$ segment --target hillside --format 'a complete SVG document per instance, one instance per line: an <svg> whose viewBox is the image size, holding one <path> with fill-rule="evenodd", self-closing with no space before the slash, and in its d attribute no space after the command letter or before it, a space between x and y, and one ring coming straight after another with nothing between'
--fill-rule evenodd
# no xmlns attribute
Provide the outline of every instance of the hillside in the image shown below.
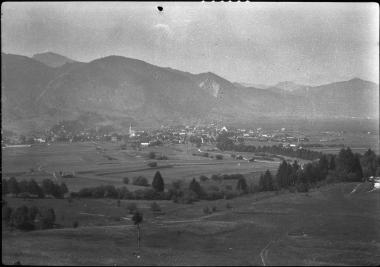
<svg viewBox="0 0 380 267"><path fill-rule="evenodd" d="M325 186L308 193L281 193L263 192L230 200L202 201L189 205L158 201L165 215L155 216L147 203L137 202L145 217L141 229L141 249L136 248L137 231L126 211L128 201L122 200L120 208L112 201L99 199L89 200L75 200L71 205L65 199L55 200L57 218L63 217L69 220L73 214L82 217L80 227L24 232L3 232L2 261L9 266L17 261L24 265L161 265L169 266L192 265L244 265L296 265L330 265L334 266L345 265L377 265L379 261L379 232L377 228L379 215L378 202L380 196L379 192L350 193L358 185L350 183L343 183ZM216 206L216 211L206 216L202 211L206 206ZM7 198L10 204L15 199ZM35 201L26 205L36 205ZM226 208L227 202L231 208Z"/></svg>
<svg viewBox="0 0 380 267"><path fill-rule="evenodd" d="M64 56L54 53L50 52L46 52L46 53L35 54L32 58L50 67L52 67L54 68L62 66L67 63L71 63L75 62L75 61Z"/></svg>
<svg viewBox="0 0 380 267"><path fill-rule="evenodd" d="M84 114L94 114L94 116L104 118L98 123L119 125L135 120L139 125L156 126L163 124L180 124L196 122L206 122L217 119L226 122L249 122L259 117L274 118L322 118L341 117L346 118L355 117L362 118L378 116L378 85L373 83L357 79L315 87L307 87L286 83L284 89L261 89L235 84L211 72L195 74L169 68L164 68L150 64L140 60L118 56L110 56L94 60L88 63L66 61L58 67L50 67L34 59L18 55L2 54L2 98L3 126L8 129L23 132L44 128L64 119L75 119Z"/></svg>

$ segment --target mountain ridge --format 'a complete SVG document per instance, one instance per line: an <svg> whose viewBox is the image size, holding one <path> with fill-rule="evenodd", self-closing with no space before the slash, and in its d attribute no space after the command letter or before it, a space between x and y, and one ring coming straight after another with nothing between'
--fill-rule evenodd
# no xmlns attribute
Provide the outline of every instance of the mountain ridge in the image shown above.
<svg viewBox="0 0 380 267"><path fill-rule="evenodd" d="M275 117L329 117L333 116L358 117L379 116L374 106L379 93L377 84L356 78L346 81L313 87L301 88L289 92L278 88L280 91L239 86L212 72L207 72L195 74L166 67L159 67L141 60L114 55L93 60L89 62L67 62L58 67L50 67L32 58L9 54L2 54L2 86L3 120L6 127L22 129L26 120L37 122L36 127L47 127L53 123L65 119L75 119L84 113L97 114L104 119L101 123L121 125L131 119L141 124L154 125L199 122L207 122L215 120L232 121L251 121L255 118L264 116Z"/></svg>

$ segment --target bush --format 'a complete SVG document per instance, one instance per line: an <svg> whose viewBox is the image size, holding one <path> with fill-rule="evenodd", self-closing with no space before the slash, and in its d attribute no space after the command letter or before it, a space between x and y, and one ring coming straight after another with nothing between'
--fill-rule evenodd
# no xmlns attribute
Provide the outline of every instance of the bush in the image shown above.
<svg viewBox="0 0 380 267"><path fill-rule="evenodd" d="M203 213L206 214L210 214L211 212L208 206L207 206L203 208Z"/></svg>
<svg viewBox="0 0 380 267"><path fill-rule="evenodd" d="M215 155L215 158L218 160L222 160L223 159L223 155L219 154Z"/></svg>
<svg viewBox="0 0 380 267"><path fill-rule="evenodd" d="M18 229L26 231L35 229L34 228L34 224L33 221L30 220L28 208L26 206L22 206L18 208L12 213L10 222L12 226L16 227Z"/></svg>
<svg viewBox="0 0 380 267"><path fill-rule="evenodd" d="M10 223L11 218L12 216L12 212L13 212L12 208L11 208L7 206L3 207L2 208L2 220L6 223L4 224L9 225Z"/></svg>
<svg viewBox="0 0 380 267"><path fill-rule="evenodd" d="M216 206L213 206L212 208L212 212L216 212L217 210Z"/></svg>
<svg viewBox="0 0 380 267"><path fill-rule="evenodd" d="M298 188L294 187L295 186L290 186L289 188L289 192L292 193L296 193L297 190L298 192ZM301 184L303 184L302 182Z"/></svg>
<svg viewBox="0 0 380 267"><path fill-rule="evenodd" d="M144 186L149 186L148 181L145 177L141 176L137 176L139 177L135 177L133 180L133 185Z"/></svg>
<svg viewBox="0 0 380 267"><path fill-rule="evenodd" d="M297 191L301 193L304 193L309 191L308 185L304 183L298 183L296 186Z"/></svg>
<svg viewBox="0 0 380 267"><path fill-rule="evenodd" d="M230 203L226 203L226 207L227 209L231 209L232 207Z"/></svg>
<svg viewBox="0 0 380 267"><path fill-rule="evenodd" d="M128 210L130 214L132 214L137 210L137 206L136 203L132 202L130 203L128 203L127 206L127 210Z"/></svg>
<svg viewBox="0 0 380 267"><path fill-rule="evenodd" d="M124 185L125 184L129 184L129 178L128 177L124 177L123 180Z"/></svg>
<svg viewBox="0 0 380 267"><path fill-rule="evenodd" d="M225 190L233 191L232 190L232 185L226 185L224 186Z"/></svg>
<svg viewBox="0 0 380 267"><path fill-rule="evenodd" d="M157 162L149 162L147 165L150 167L157 167Z"/></svg>
<svg viewBox="0 0 380 267"><path fill-rule="evenodd" d="M168 157L164 155L162 155L158 157L155 158L158 160L168 160Z"/></svg>
<svg viewBox="0 0 380 267"><path fill-rule="evenodd" d="M161 210L160 206L155 202L153 202L150 207L152 208L150 209L154 212L160 212Z"/></svg>
<svg viewBox="0 0 380 267"><path fill-rule="evenodd" d="M221 176L214 174L211 176L211 178L214 182L215 181L221 182L223 178Z"/></svg>
<svg viewBox="0 0 380 267"><path fill-rule="evenodd" d="M190 204L199 199L199 197L196 193L191 190L187 189L185 189L182 194L182 196L178 197L177 198L178 203L186 204Z"/></svg>
<svg viewBox="0 0 380 267"><path fill-rule="evenodd" d="M208 200L214 200L223 199L225 194L222 192L217 192L213 191L215 192L210 192L206 194L205 199Z"/></svg>
<svg viewBox="0 0 380 267"><path fill-rule="evenodd" d="M153 151L149 152L148 157L150 159L155 159L156 157L156 156L155 152L151 152Z"/></svg>
<svg viewBox="0 0 380 267"><path fill-rule="evenodd" d="M207 187L208 192L209 191L218 192L220 191L219 187L214 185L211 185Z"/></svg>
<svg viewBox="0 0 380 267"><path fill-rule="evenodd" d="M201 182L205 182L210 179L206 176L205 175L201 175L199 178L199 179Z"/></svg>
<svg viewBox="0 0 380 267"><path fill-rule="evenodd" d="M78 221L74 221L72 226L74 227L72 228L77 228L79 225Z"/></svg>
<svg viewBox="0 0 380 267"><path fill-rule="evenodd" d="M46 209L42 210L41 215L41 228L44 229L49 229L53 228L55 221L56 218L55 213L53 209L49 208L50 209Z"/></svg>

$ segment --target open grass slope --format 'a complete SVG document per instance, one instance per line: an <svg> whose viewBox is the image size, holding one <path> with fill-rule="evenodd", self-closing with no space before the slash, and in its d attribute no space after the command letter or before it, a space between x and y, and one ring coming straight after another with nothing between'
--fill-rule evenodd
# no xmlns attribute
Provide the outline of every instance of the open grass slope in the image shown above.
<svg viewBox="0 0 380 267"><path fill-rule="evenodd" d="M226 208L226 200L210 201L202 201L189 206L171 203L161 203L165 215L153 216L147 208L148 202L141 203L146 218L142 226L142 243L141 250L137 251L136 242L137 235L135 227L128 220L118 225L89 226L72 229L59 229L30 232L3 232L2 245L2 260L6 265L19 261L23 264L58 265L217 265L377 265L380 261L380 196L379 191L369 192L365 190L357 190L352 193L357 184L350 183L325 186L308 193L261 193L238 198L228 201L232 208ZM217 211L206 216L202 211L204 206L216 206ZM104 205L103 212L107 209Z"/></svg>

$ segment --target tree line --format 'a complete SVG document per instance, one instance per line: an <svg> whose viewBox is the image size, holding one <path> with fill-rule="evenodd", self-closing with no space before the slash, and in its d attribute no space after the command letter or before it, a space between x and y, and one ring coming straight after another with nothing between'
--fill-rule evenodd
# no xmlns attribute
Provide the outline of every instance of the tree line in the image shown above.
<svg viewBox="0 0 380 267"><path fill-rule="evenodd" d="M50 179L45 179L41 182L40 186L34 179L17 181L16 177L12 177L8 179L2 179L2 194L4 195L8 194L12 194L19 197L34 197L43 198L48 195L50 195L56 198L63 198L64 194L68 193L68 189L65 183L58 184L54 182Z"/></svg>
<svg viewBox="0 0 380 267"><path fill-rule="evenodd" d="M2 219L4 226L18 229L27 231L41 229L49 229L54 227L56 218L54 209L50 208L42 208L40 209L34 206L28 208L28 207L24 205L14 209L8 206L6 202L3 202L2 211Z"/></svg>
<svg viewBox="0 0 380 267"><path fill-rule="evenodd" d="M336 182L361 182L372 176L380 176L380 157L378 156L370 149L362 155L355 153L355 155L349 147L341 149L338 155L324 154L320 157L318 161L311 162L301 166L295 161L291 164L285 161L282 162L279 167L275 176L272 175L269 170L260 176L258 188L259 191L271 191L286 188L294 187L300 192L307 192L309 188L315 186L320 182L325 182L329 183Z"/></svg>
<svg viewBox="0 0 380 267"><path fill-rule="evenodd" d="M293 157L308 160L314 160L319 158L323 154L320 152L314 151L302 148L294 150L293 148L284 147L280 145L268 146L258 146L258 147L251 145L246 145L242 143L236 144L229 138L225 135L219 135L217 138L217 145L216 143L217 148L223 151L249 152L256 153L261 152Z"/></svg>

